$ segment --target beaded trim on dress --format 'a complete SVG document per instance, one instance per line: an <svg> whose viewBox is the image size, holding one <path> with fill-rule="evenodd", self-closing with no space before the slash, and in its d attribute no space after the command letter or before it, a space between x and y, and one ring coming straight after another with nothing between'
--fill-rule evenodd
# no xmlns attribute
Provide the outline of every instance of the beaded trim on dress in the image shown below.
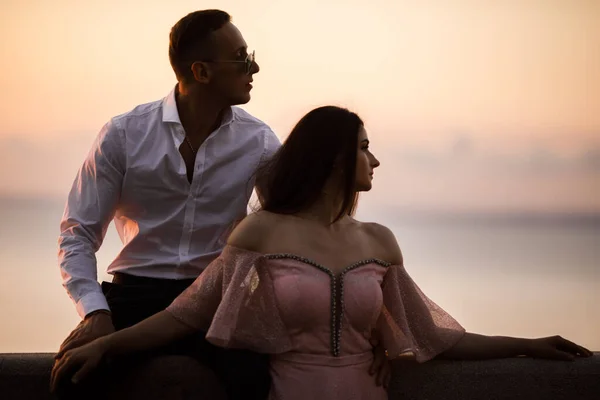
<svg viewBox="0 0 600 400"><path fill-rule="evenodd" d="M376 264L386 268L393 264L376 258L365 259L352 264L345 268L337 276L328 268L314 261L304 257L293 254L285 253L277 253L275 254L269 254L264 256L265 259L292 259L314 267L329 275L331 284L331 344L332 352L335 357L339 356L340 352L341 334L341 322L343 317L344 303L344 275L350 271L365 265ZM339 289L339 297L340 301L339 314L337 305L338 291Z"/></svg>

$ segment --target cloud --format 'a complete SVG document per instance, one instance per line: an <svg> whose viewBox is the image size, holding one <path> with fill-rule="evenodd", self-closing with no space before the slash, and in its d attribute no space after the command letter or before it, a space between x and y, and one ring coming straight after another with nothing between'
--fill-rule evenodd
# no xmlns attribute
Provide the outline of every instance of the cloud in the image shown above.
<svg viewBox="0 0 600 400"><path fill-rule="evenodd" d="M440 173L448 173L452 171L477 171L491 175L498 174L513 174L517 177L522 175L544 177L552 176L558 174L577 172L586 173L600 173L600 144L583 148L573 154L564 154L541 143L525 148L509 150L500 146L489 145L485 147L478 144L472 136L465 134L459 134L442 149L415 145L411 146L388 146L381 151L381 157L400 167Z"/></svg>
<svg viewBox="0 0 600 400"><path fill-rule="evenodd" d="M80 135L63 135L50 139L32 141L25 135L0 137L0 193L50 196L64 198L67 193L79 168L88 152L95 136L94 132Z"/></svg>
<svg viewBox="0 0 600 400"><path fill-rule="evenodd" d="M474 141L470 135L463 134L456 137L454 141L451 143L450 150L450 154L455 158L460 158L469 157L474 154L475 150L475 145Z"/></svg>
<svg viewBox="0 0 600 400"><path fill-rule="evenodd" d="M571 209L600 211L600 144L565 154L540 142L531 147L511 148L478 141L470 134L461 132L442 147L425 144L408 146L389 143L384 147L374 146L375 155L382 161L382 166L376 170L373 194L366 196L376 203L390 203L422 208L513 209ZM25 137L0 137L0 192L22 195L46 196L64 199L95 137L94 133L64 135L43 141L30 141Z"/></svg>
<svg viewBox="0 0 600 400"><path fill-rule="evenodd" d="M596 172L600 173L600 146L598 147L589 149L584 152L580 157L580 164L584 170Z"/></svg>
<svg viewBox="0 0 600 400"><path fill-rule="evenodd" d="M591 146L572 152L562 152L541 142L533 146L517 148L478 142L472 136L461 134L442 147L425 146L389 146L375 153L383 163L380 169L376 170L373 194L381 202L410 209L443 209L469 211L503 210L554 211L573 211L600 212L600 146Z"/></svg>

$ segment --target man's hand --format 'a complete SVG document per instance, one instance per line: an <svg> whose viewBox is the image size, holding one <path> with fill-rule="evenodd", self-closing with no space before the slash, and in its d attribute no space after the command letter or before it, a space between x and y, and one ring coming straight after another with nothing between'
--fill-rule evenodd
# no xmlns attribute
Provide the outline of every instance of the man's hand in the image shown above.
<svg viewBox="0 0 600 400"><path fill-rule="evenodd" d="M372 338L370 341L372 346L373 346L374 358L373 362L369 370L369 374L373 375L377 374L376 381L378 386L382 386L382 385L386 388L388 388L391 377L391 366L390 362L387 357L386 352L382 345L381 346L377 339Z"/></svg>
<svg viewBox="0 0 600 400"><path fill-rule="evenodd" d="M57 360L61 358L67 351L84 345L91 342L96 339L112 333L115 331L110 314L102 312L86 316L70 334L62 344L55 358Z"/></svg>
<svg viewBox="0 0 600 400"><path fill-rule="evenodd" d="M104 339L99 339L87 344L72 350L66 351L62 357L56 361L51 374L51 379L50 388L51 392L55 392L60 384L67 378L71 378L71 383L76 384L85 378L99 366L107 353L108 349L108 345Z"/></svg>

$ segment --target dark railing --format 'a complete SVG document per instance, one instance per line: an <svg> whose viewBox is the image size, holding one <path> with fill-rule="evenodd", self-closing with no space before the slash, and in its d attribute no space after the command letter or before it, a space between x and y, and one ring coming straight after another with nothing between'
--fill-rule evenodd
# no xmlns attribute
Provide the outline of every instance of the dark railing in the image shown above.
<svg viewBox="0 0 600 400"><path fill-rule="evenodd" d="M395 361L393 377L388 398L396 400L456 400L461 399L504 400L600 400L600 353L596 353L593 357L572 362L564 362L517 358L483 361L432 361L422 364L407 360ZM219 396L207 392L207 387L214 383L209 376L202 376L203 372L189 367L181 357L168 357L140 372L138 377L128 382L128 386L116 391L119 397L143 400L172 398L181 399L215 399ZM22 399L55 399L47 390L53 354L45 353L33 354L0 354L0 400ZM186 385L192 390L187 392L175 390ZM179 393L176 397L167 393ZM106 398L117 398L111 394Z"/></svg>

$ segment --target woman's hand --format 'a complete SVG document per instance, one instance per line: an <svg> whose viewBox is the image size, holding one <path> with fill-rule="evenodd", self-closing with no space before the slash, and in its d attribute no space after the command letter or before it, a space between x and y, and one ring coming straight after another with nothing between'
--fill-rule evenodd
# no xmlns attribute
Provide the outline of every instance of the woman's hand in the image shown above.
<svg viewBox="0 0 600 400"><path fill-rule="evenodd" d="M441 354L439 358L467 360L477 360L507 358L521 356L527 356L537 358L560 360L572 360L576 357L588 357L594 355L590 351L559 336L534 339L519 338L498 336L487 336L466 332L462 338L452 347Z"/></svg>
<svg viewBox="0 0 600 400"><path fill-rule="evenodd" d="M71 377L71 382L75 384L83 379L99 366L108 351L108 347L106 337L102 337L87 344L77 348L68 351L61 356L55 363L51 375L51 383L50 388L52 392L55 392L59 384L66 378Z"/></svg>
<svg viewBox="0 0 600 400"><path fill-rule="evenodd" d="M370 342L373 347L374 358L369 370L370 375L376 375L376 382L378 386L383 386L387 389L389 385L391 378L391 365L384 348L376 338L372 336Z"/></svg>
<svg viewBox="0 0 600 400"><path fill-rule="evenodd" d="M532 357L537 358L572 361L577 357L589 357L593 355L593 353L585 348L567 340L559 336L548 337L528 340L526 350L526 355Z"/></svg>

